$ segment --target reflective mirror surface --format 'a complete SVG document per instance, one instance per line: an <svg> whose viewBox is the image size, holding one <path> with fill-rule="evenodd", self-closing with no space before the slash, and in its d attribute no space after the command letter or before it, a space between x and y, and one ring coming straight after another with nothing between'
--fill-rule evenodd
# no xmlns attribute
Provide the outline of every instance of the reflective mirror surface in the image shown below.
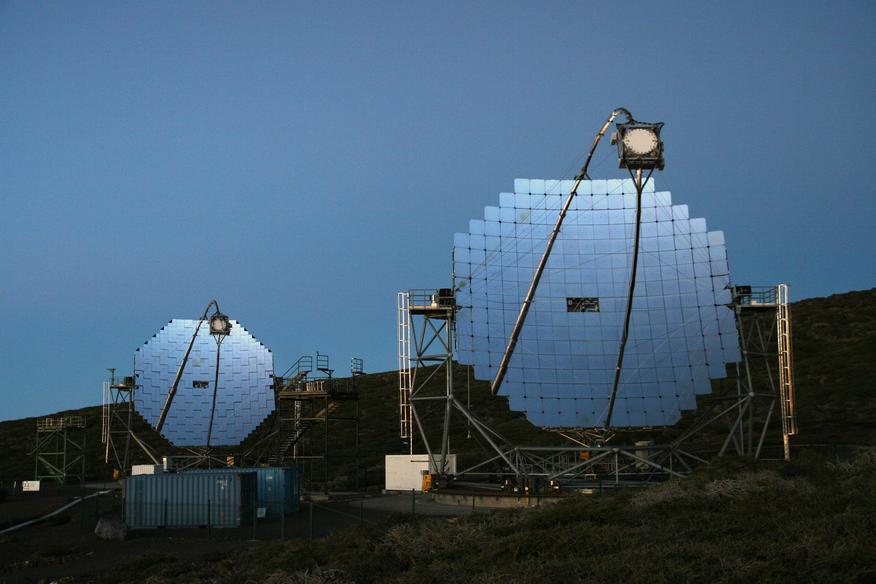
<svg viewBox="0 0 876 584"><path fill-rule="evenodd" d="M274 409L274 399L272 387L273 353L233 319L230 333L222 342L220 352L218 391L211 440L211 446L236 445L243 441ZM176 446L204 446L206 442L213 397L216 364L217 342L210 333L209 322L204 322L200 329L163 427L163 435ZM134 402L136 411L155 428L161 410L198 321L173 319L136 351L134 356L137 387Z"/></svg>
<svg viewBox="0 0 876 584"><path fill-rule="evenodd" d="M621 335L630 273L635 221L636 193L632 180L583 180L552 251L499 393L508 396L511 409L524 412L532 423L542 427L592 428L604 425ZM711 393L710 379L726 377L725 366L740 359L734 314L730 308L729 276L723 232L707 232L705 219L690 218L687 205L673 205L670 192L656 192L651 179L644 189L639 263L630 332L612 423L614 427L650 427L676 424L682 411L696 408L696 395ZM469 233L455 234L453 251L457 305L457 354L459 362L472 365L476 379L492 381L535 270L573 181L516 179L515 192L499 195L500 207L488 207L483 220L471 220Z"/></svg>

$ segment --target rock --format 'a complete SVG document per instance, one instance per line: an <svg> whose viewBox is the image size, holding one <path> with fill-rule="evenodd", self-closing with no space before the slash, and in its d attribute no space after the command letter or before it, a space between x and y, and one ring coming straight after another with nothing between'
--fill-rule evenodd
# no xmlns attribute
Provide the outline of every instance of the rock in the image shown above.
<svg viewBox="0 0 876 584"><path fill-rule="evenodd" d="M122 541L126 539L128 529L125 523L109 517L101 517L96 526L94 532L97 537L101 539L108 540Z"/></svg>
<svg viewBox="0 0 876 584"><path fill-rule="evenodd" d="M216 561L210 564L210 568L213 574L217 576L222 576L227 575L231 570L232 561L228 559L220 561Z"/></svg>

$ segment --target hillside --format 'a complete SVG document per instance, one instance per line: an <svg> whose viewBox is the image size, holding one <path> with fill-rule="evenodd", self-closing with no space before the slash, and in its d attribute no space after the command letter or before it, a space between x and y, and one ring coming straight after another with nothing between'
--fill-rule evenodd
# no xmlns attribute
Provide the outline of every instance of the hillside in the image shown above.
<svg viewBox="0 0 876 584"><path fill-rule="evenodd" d="M754 466L732 459L700 469L684 480L673 480L642 491L628 490L592 498L572 498L550 507L479 514L461 518L394 517L376 525L341 530L324 539L267 542L200 561L182 561L170 555L142 559L97 580L106 583L147 581L154 584L209 581L223 584L237 582L363 584L389 582L400 584L463 582L528 583L556 582L629 583L682 582L872 582L876 577L876 548L872 544L876 528L876 458L871 453L849 462L826 462L807 455L789 464L770 462Z"/></svg>
<svg viewBox="0 0 876 584"><path fill-rule="evenodd" d="M794 440L794 444L876 445L876 431L872 423L876 413L876 288L799 301L793 304L794 344L796 362L800 434ZM383 455L406 452L407 446L398 438L397 387L396 371L362 376L356 380L360 398L360 462L362 485L376 490L383 482ZM508 411L506 400L490 398L487 383L468 380L466 367L455 366L457 395L463 400L470 399L472 410L500 433L512 440L532 444L549 444L558 441L555 435L533 428L520 413ZM0 467L0 484L32 477L34 461L30 452L34 446L36 417L0 423L0 447L5 452ZM100 440L100 408L96 406L51 415L80 414L86 416L88 453L86 475L94 479L111 477L112 466L103 463L104 452ZM466 459L484 450L474 433L469 439L465 422L457 417L453 425L452 449ZM347 489L354 485L355 471L352 459L339 459L333 462L332 488ZM349 453L354 449L355 435L339 427L330 433L329 444L332 453ZM137 433L166 452L172 450L167 443L138 418L135 425ZM244 446L254 443L270 424L268 419ZM145 457L133 450L135 461L146 461ZM432 385L437 391L443 382L436 378ZM424 419L438 414L422 411Z"/></svg>
<svg viewBox="0 0 876 584"><path fill-rule="evenodd" d="M800 443L859 444L876 445L876 327L876 288L871 290L834 295L824 298L807 299L794 304L793 311L795 340L796 373L799 390Z"/></svg>

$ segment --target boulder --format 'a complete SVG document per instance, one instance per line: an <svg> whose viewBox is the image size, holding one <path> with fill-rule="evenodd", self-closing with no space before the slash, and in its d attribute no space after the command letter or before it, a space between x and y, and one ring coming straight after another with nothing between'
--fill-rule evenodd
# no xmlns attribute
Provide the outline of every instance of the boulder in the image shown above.
<svg viewBox="0 0 876 584"><path fill-rule="evenodd" d="M125 523L110 517L101 517L98 521L94 531L95 535L100 539L109 540L122 541L126 539L128 529Z"/></svg>

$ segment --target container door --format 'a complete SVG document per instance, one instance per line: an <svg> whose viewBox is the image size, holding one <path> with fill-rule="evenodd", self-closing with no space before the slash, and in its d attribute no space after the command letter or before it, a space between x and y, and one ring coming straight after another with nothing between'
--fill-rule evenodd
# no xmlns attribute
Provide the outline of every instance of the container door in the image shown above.
<svg viewBox="0 0 876 584"><path fill-rule="evenodd" d="M280 500L278 497L275 473L265 473L264 478L264 493L261 498L260 496L259 505L267 507L266 512L271 515L280 514L279 502Z"/></svg>
<svg viewBox="0 0 876 584"><path fill-rule="evenodd" d="M237 521L235 499L232 494L232 480L228 477L220 477L215 479L214 491L216 502L211 512L213 515L213 525L221 526L236 525Z"/></svg>

